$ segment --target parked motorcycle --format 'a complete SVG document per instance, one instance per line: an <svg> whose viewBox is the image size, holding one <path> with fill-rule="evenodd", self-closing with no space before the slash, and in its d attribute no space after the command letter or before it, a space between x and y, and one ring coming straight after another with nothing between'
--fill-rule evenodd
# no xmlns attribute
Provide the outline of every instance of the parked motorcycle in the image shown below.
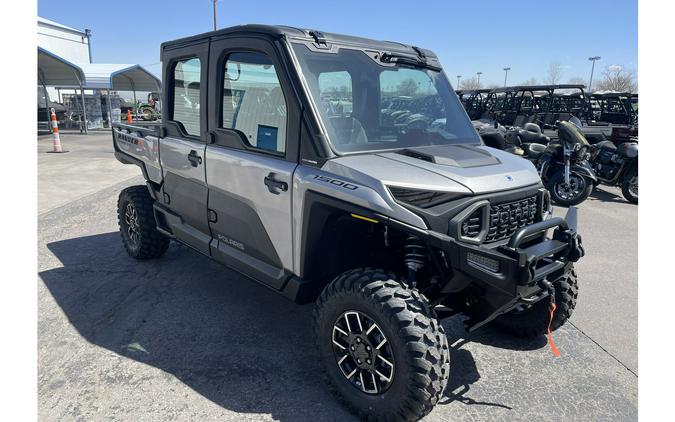
<svg viewBox="0 0 675 422"><path fill-rule="evenodd" d="M536 166L545 185L550 192L554 202L563 206L577 205L587 199L598 180L589 162L591 146L580 131L581 123L576 117L572 117L569 121L557 122L555 126L558 131L558 140L551 142L549 137L545 136L538 125L531 123L525 124L523 128L517 127L505 127L498 124L482 123L475 123L474 126L483 139L486 145L508 151L528 159Z"/></svg>
<svg viewBox="0 0 675 422"><path fill-rule="evenodd" d="M591 164L599 182L612 186L620 186L623 195L630 203L638 204L638 143L633 140L629 142L622 142L618 147L610 141L602 141L592 146L591 151Z"/></svg>

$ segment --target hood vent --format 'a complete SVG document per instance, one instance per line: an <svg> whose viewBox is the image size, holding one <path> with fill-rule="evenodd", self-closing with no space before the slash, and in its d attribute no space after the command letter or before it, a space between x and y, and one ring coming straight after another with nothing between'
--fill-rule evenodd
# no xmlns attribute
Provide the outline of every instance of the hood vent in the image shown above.
<svg viewBox="0 0 675 422"><path fill-rule="evenodd" d="M433 156L416 151L408 149L403 149L405 150L397 151L398 155L399 154L429 162L434 163L435 163L434 158Z"/></svg>
<svg viewBox="0 0 675 422"><path fill-rule="evenodd" d="M441 146L430 146L404 149L396 152L396 154L402 155L432 163L442 165L465 168L486 166L500 164L499 160L489 152L471 145L445 145Z"/></svg>

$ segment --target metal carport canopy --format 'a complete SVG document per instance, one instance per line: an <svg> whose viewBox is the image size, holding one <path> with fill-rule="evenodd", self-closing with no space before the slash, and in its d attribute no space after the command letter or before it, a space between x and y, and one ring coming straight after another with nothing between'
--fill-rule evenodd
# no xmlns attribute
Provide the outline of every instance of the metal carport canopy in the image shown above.
<svg viewBox="0 0 675 422"><path fill-rule="evenodd" d="M80 66L84 72L85 80L84 87L87 89L110 89L124 91L157 91L161 89L161 83L159 79L140 65L126 64L81 64Z"/></svg>
<svg viewBox="0 0 675 422"><path fill-rule="evenodd" d="M42 48L38 47L38 75L41 83L47 86L66 87L75 87L79 88L84 82L85 78L84 73L81 67L62 58Z"/></svg>

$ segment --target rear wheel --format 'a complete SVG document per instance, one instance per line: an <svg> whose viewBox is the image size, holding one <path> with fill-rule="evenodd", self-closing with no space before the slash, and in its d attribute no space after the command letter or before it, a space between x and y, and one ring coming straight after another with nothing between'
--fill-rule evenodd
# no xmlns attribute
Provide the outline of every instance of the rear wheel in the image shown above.
<svg viewBox="0 0 675 422"><path fill-rule="evenodd" d="M623 181L621 187L623 196L630 202L634 204L638 204L638 172L636 169L630 171L626 176Z"/></svg>
<svg viewBox="0 0 675 422"><path fill-rule="evenodd" d="M549 321L549 298L547 297L526 308L516 309L495 319L494 326L514 336L524 338L530 338L538 336L547 332ZM573 268L553 282L555 289L555 300L557 308L551 323L551 330L553 331L559 328L570 318L576 305L578 293L578 286L576 273Z"/></svg>
<svg viewBox="0 0 675 422"><path fill-rule="evenodd" d="M316 340L324 373L335 395L361 418L367 420L417 420L428 414L440 398L446 386L449 373L449 350L446 336L432 308L420 293L403 285L394 274L370 267L346 271L327 286L317 301L314 317Z"/></svg>
<svg viewBox="0 0 675 422"><path fill-rule="evenodd" d="M565 183L563 172L559 171L549 179L548 186L552 198L555 203L562 206L571 206L579 204L588 198L593 188L593 184L591 180L581 175L574 173L570 174L570 184Z"/></svg>
<svg viewBox="0 0 675 422"><path fill-rule="evenodd" d="M156 223L153 211L153 201L146 186L131 186L121 192L118 199L118 222L123 243L126 250L131 257L138 259L150 259L160 257L168 248L170 239L159 232L156 228Z"/></svg>

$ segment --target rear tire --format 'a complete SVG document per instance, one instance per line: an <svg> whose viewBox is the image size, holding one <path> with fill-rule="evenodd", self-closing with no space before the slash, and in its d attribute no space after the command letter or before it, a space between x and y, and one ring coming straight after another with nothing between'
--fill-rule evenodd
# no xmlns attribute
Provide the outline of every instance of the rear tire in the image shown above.
<svg viewBox="0 0 675 422"><path fill-rule="evenodd" d="M552 200L559 205L567 207L577 205L587 199L590 195L593 189L593 185L592 180L580 175L570 174L570 184L575 188L566 188L564 185L564 176L562 171L559 171L552 176L548 182L548 189L550 192ZM576 193L564 193L569 189L573 190Z"/></svg>
<svg viewBox="0 0 675 422"><path fill-rule="evenodd" d="M511 335L522 338L532 338L546 333L548 328L549 318L549 300L547 296L524 311L512 311L498 317L494 322L494 326ZM551 326L551 330L554 331L561 327L571 316L576 305L578 294L578 286L576 273L573 268L557 279L553 283L555 290L555 300L557 308Z"/></svg>
<svg viewBox="0 0 675 422"><path fill-rule="evenodd" d="M324 290L317 301L314 313L314 326L317 346L325 377L338 399L363 420L383 421L396 420L417 420L429 413L441 397L446 386L449 374L449 348L443 328L438 322L434 311L425 298L418 291L404 286L394 274L371 268L361 268L345 272L332 281ZM380 366L379 372L362 369L356 362L378 362L379 353L386 353L391 365ZM384 345L376 349L371 346L378 342ZM373 355L367 354L365 347L372 351ZM379 388L372 388L380 380ZM369 336L376 335L374 342ZM350 336L342 334L349 331ZM361 316L354 320L356 314Z"/></svg>
<svg viewBox="0 0 675 422"><path fill-rule="evenodd" d="M624 195L625 199L634 204L638 204L638 172L636 169L630 171L626 176L623 181L621 186L623 197Z"/></svg>
<svg viewBox="0 0 675 422"><path fill-rule="evenodd" d="M156 223L153 210L153 200L148 191L148 186L130 186L121 192L118 199L118 222L123 243L128 254L132 257L139 260L157 258L163 255L169 246L170 240L156 229Z"/></svg>

